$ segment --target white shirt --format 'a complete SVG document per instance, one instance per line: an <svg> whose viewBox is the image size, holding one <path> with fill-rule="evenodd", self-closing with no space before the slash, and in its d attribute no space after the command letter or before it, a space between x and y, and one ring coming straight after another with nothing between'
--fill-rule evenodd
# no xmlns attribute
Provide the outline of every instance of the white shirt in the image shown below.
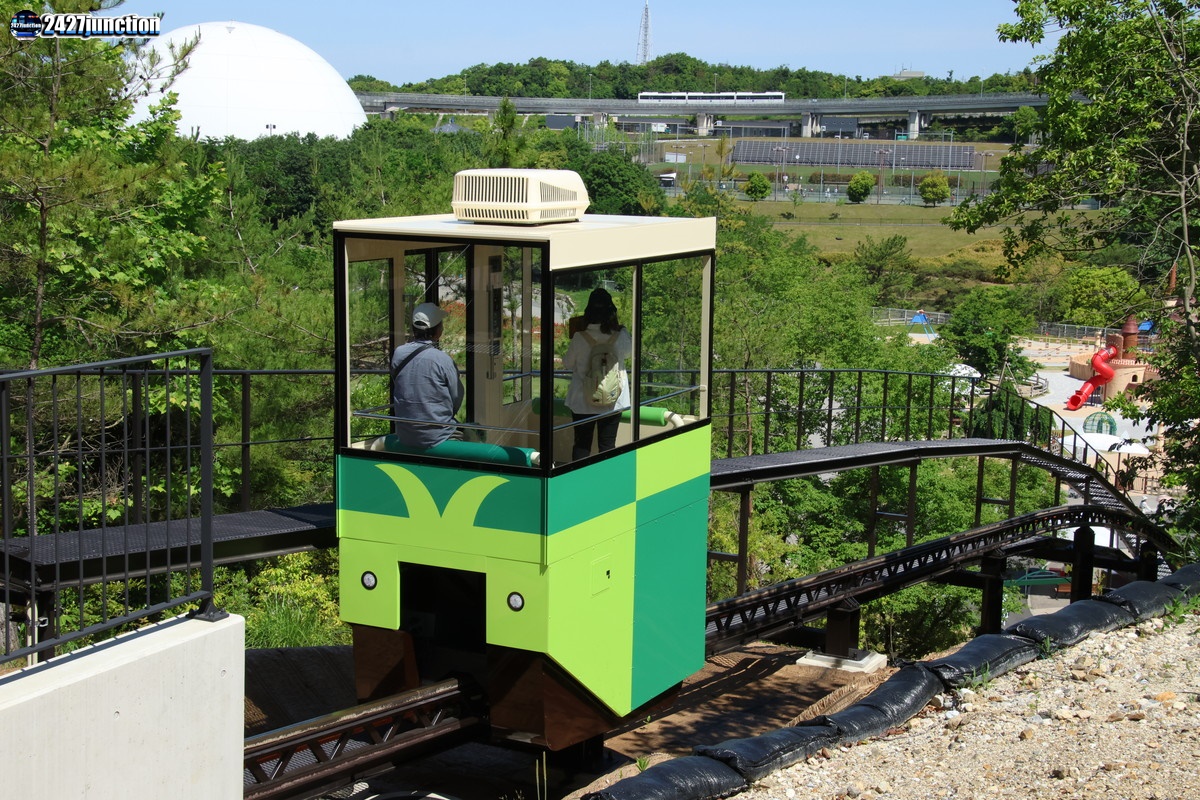
<svg viewBox="0 0 1200 800"><path fill-rule="evenodd" d="M584 378L589 366L591 346L581 332L572 337L563 360L564 367L571 371L571 379L566 398L566 405L572 411L578 414L596 414L614 410L629 408L631 400L628 374L625 369L621 369L621 393L616 403L606 406L597 406L584 396ZM592 323L586 329L590 336L599 343L614 339L613 348L622 364L632 355L632 340L628 329L624 328L613 334L602 333L600 323Z"/></svg>

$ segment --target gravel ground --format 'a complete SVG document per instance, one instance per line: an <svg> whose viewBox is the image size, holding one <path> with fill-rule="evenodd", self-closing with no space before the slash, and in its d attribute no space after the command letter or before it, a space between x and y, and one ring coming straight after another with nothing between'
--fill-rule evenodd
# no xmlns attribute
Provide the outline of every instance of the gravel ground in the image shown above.
<svg viewBox="0 0 1200 800"><path fill-rule="evenodd" d="M789 800L796 798L839 800L977 798L1089 798L1155 800L1200 798L1200 617L1192 615L1173 623L1157 619L1087 639L1046 659L1028 663L978 688L942 695L891 735L851 746L841 746L771 775L737 796L741 800Z"/></svg>

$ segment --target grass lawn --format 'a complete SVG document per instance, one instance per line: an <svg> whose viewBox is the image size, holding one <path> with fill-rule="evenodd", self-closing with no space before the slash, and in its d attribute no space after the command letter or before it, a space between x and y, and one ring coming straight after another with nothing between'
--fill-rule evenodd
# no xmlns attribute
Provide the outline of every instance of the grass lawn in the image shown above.
<svg viewBox="0 0 1200 800"><path fill-rule="evenodd" d="M816 247L825 252L851 252L866 235L877 241L895 235L906 236L912 254L918 258L943 256L957 250L977 247L981 241L1001 238L999 229L987 230L972 234L952 230L941 221L950 214L950 205L934 207L878 204L847 204L804 202L794 205L789 201L768 200L752 204L754 212L772 219L778 228L794 233L803 233ZM794 214L794 219L784 218L784 214Z"/></svg>

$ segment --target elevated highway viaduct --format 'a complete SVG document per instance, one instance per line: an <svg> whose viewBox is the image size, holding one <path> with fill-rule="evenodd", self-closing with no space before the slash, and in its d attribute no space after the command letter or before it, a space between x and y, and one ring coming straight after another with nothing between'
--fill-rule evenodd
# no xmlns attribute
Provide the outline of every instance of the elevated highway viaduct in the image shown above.
<svg viewBox="0 0 1200 800"><path fill-rule="evenodd" d="M915 141L934 115L981 115L1004 116L1023 106L1042 107L1048 102L1044 96L1030 93L998 93L994 94L918 96L868 98L806 98L767 103L647 103L634 100L516 97L510 99L518 113L590 116L599 123L606 123L608 119L642 116L667 116L696 117L698 135L711 135L715 119L724 115L750 115L801 119L801 137L810 137L819 132L823 115L838 116L907 118L907 139ZM357 96L367 114L379 114L395 110L453 113L491 113L497 110L502 98L489 96L357 92Z"/></svg>

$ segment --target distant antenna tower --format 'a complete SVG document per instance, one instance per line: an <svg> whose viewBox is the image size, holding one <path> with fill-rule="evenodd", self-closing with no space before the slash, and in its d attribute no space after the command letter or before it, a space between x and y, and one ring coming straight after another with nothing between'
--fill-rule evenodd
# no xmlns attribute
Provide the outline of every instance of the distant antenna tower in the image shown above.
<svg viewBox="0 0 1200 800"><path fill-rule="evenodd" d="M638 65L644 65L652 58L651 51L650 16L649 0L646 0L641 20L637 58Z"/></svg>

